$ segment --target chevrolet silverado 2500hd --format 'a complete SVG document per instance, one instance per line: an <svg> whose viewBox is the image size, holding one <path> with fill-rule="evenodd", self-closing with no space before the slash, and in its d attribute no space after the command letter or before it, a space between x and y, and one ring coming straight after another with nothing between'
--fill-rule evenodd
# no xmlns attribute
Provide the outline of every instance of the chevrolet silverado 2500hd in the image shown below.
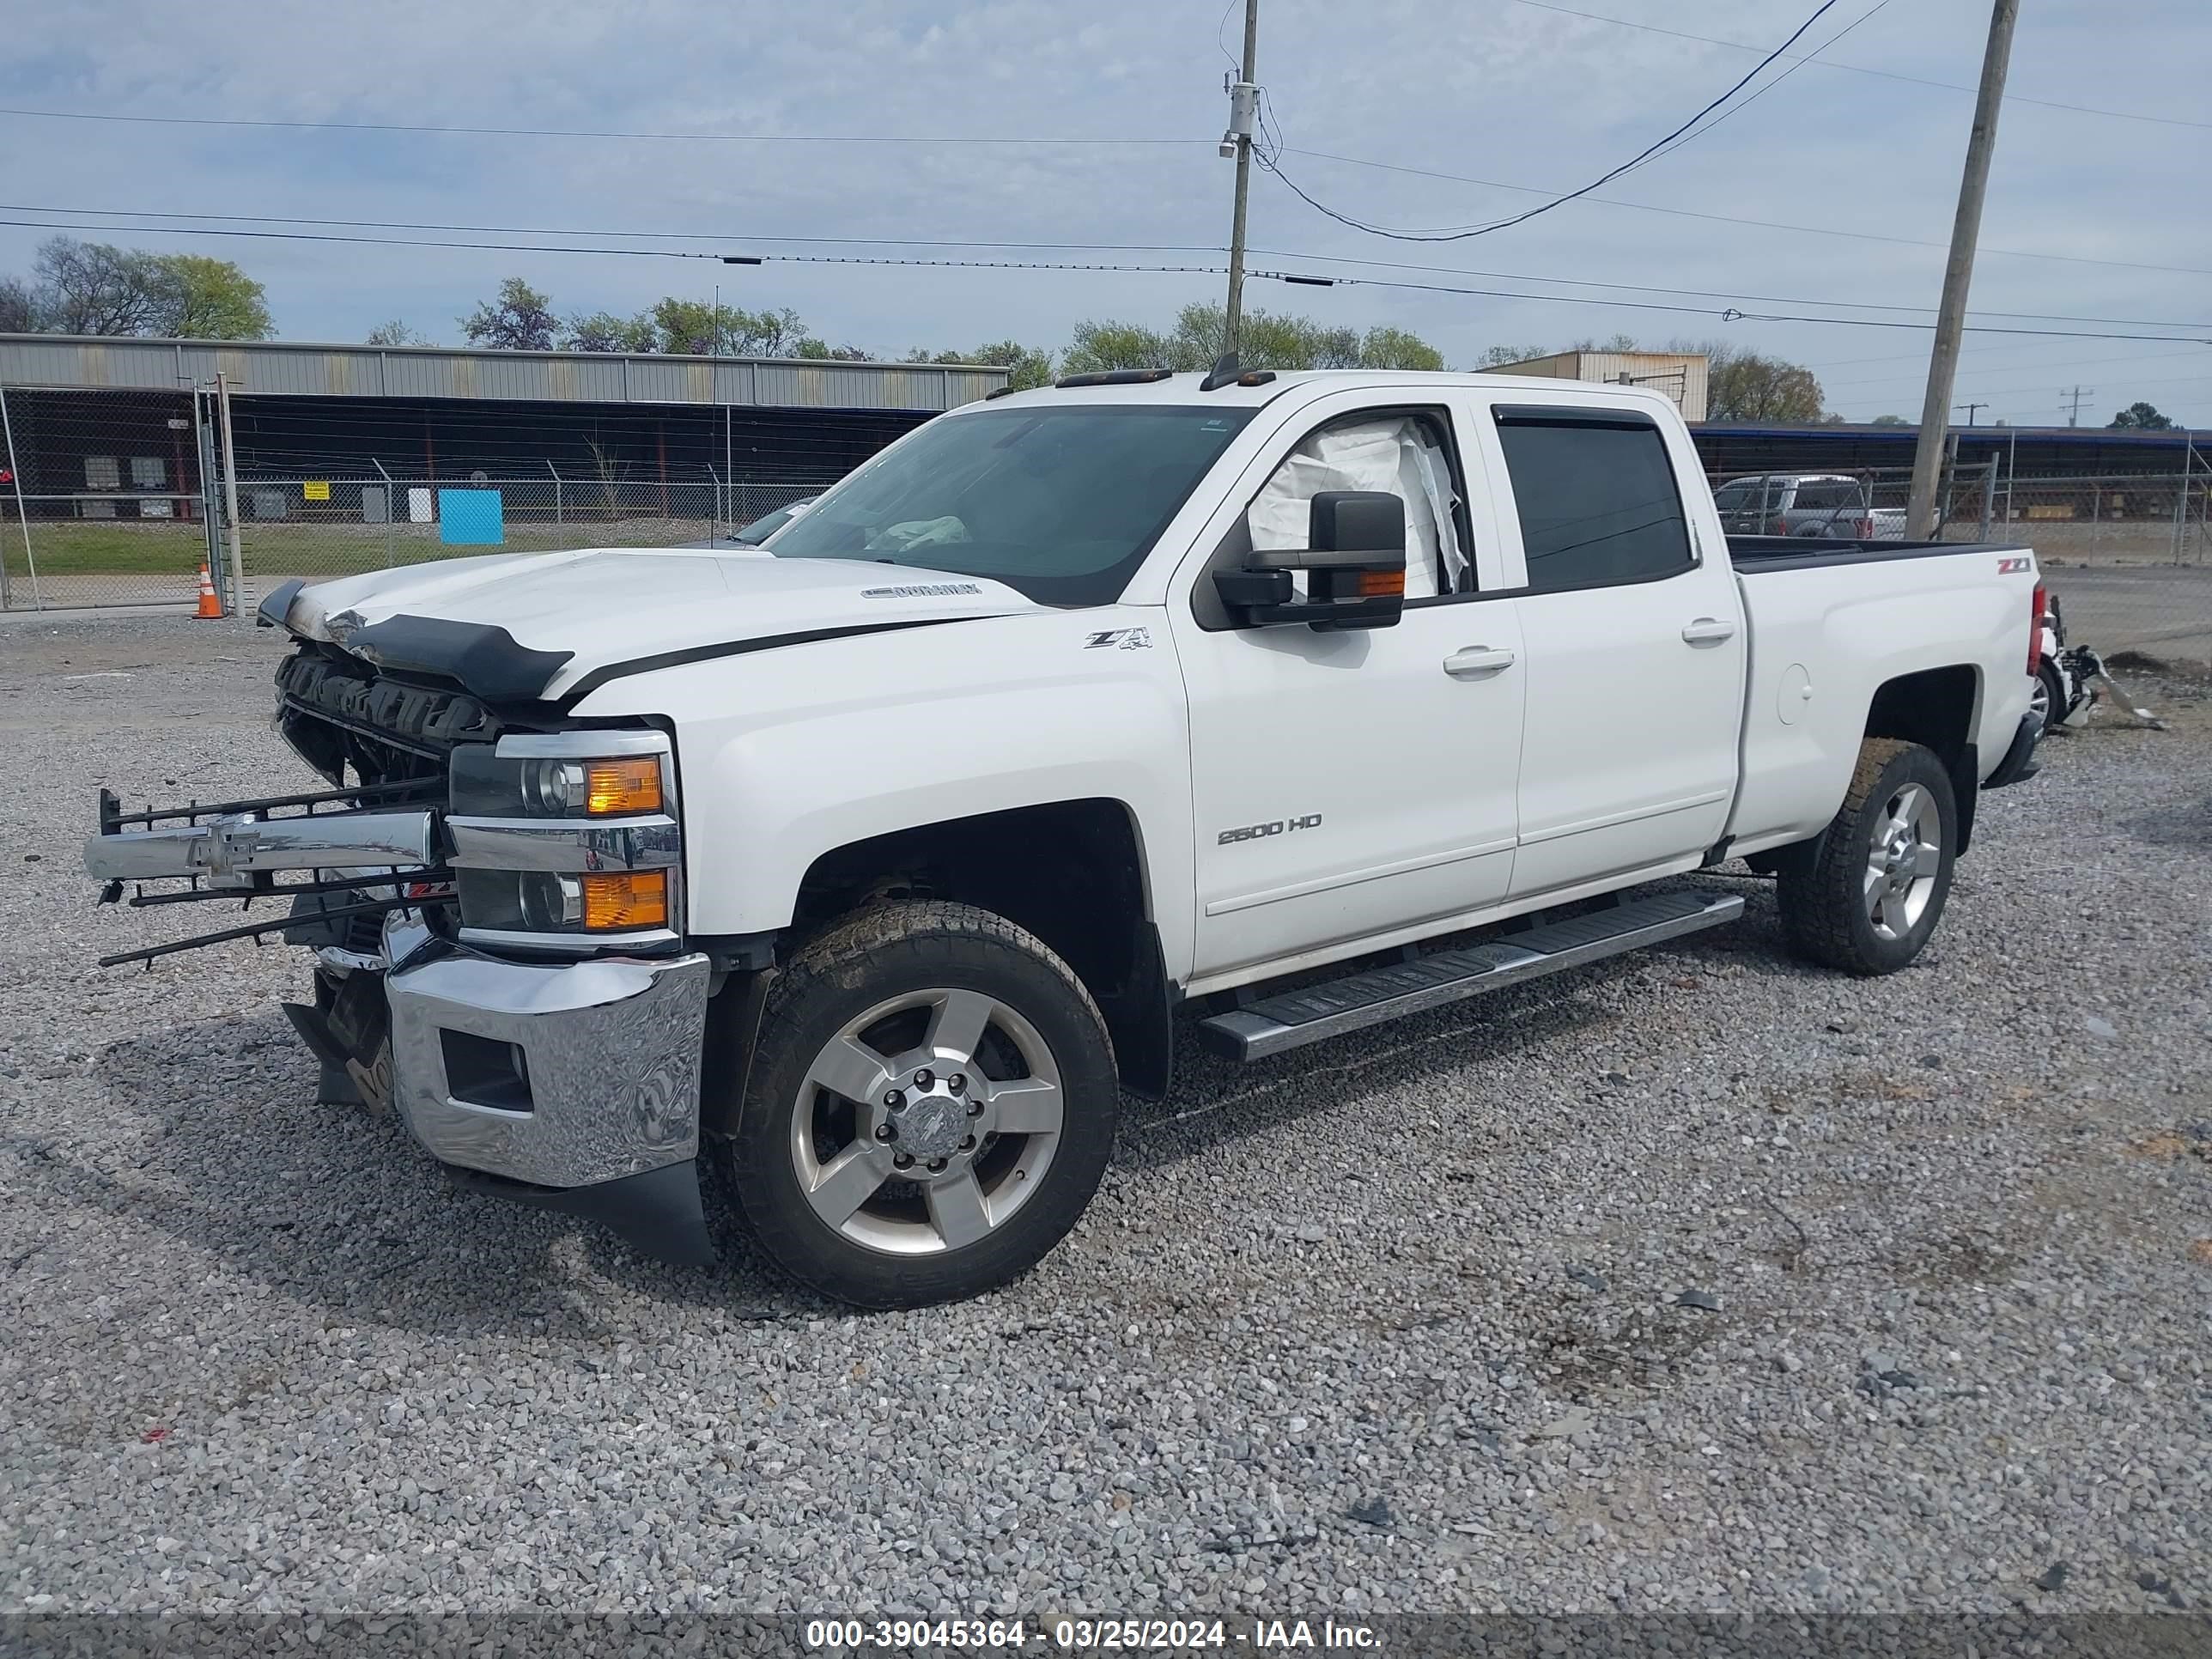
<svg viewBox="0 0 2212 1659"><path fill-rule="evenodd" d="M2038 572L2026 548L1725 538L1686 428L1667 398L1632 388L1455 374L1245 372L1120 372L975 404L933 420L876 456L756 550L597 549L425 564L270 593L261 618L297 637L277 676L279 726L326 789L223 805L128 814L106 793L86 862L114 898L136 878L191 878L191 896L289 896L286 937L314 947L313 1000L287 1006L333 1098L389 1102L428 1153L476 1185L602 1218L647 1249L708 1261L696 1161L720 1156L745 1224L799 1279L861 1305L911 1304L987 1290L1036 1262L1084 1211L1109 1159L1119 1091L1167 1091L1175 1021L1248 1060L1733 919L1742 900L1670 878L1739 856L1777 878L1787 939L1803 957L1851 974L1909 964L1936 927L1981 792L2032 773Z"/></svg>

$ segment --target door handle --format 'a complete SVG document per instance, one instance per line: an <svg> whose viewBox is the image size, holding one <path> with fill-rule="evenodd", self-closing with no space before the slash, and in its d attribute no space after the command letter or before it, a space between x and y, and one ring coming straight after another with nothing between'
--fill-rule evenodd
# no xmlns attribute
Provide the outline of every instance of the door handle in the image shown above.
<svg viewBox="0 0 2212 1659"><path fill-rule="evenodd" d="M1735 622L1709 617L1700 617L1684 627L1680 636L1686 642L1694 646L1723 641L1732 637L1737 629Z"/></svg>
<svg viewBox="0 0 2212 1659"><path fill-rule="evenodd" d="M1498 672L1510 666L1516 661L1516 653L1510 649L1475 646L1459 649L1443 660L1444 672L1455 678L1478 678Z"/></svg>

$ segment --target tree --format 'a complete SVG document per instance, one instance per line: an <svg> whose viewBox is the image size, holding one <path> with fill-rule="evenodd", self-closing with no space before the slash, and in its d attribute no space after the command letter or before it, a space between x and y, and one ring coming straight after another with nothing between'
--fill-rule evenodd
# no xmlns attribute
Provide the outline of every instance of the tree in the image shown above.
<svg viewBox="0 0 2212 1659"><path fill-rule="evenodd" d="M2175 430L2175 422L2147 402L2137 401L2115 415L2107 429Z"/></svg>
<svg viewBox="0 0 2212 1659"><path fill-rule="evenodd" d="M1874 417L1870 424L1876 426L1889 427L1899 427L1910 424L1905 417L1893 414L1884 414Z"/></svg>
<svg viewBox="0 0 2212 1659"><path fill-rule="evenodd" d="M796 355L797 347L808 332L798 313L788 307L750 313L739 308L724 307L721 315L721 331L725 352L738 356L788 356Z"/></svg>
<svg viewBox="0 0 2212 1659"><path fill-rule="evenodd" d="M274 332L263 286L232 262L192 254L155 256L168 282L163 315L159 319L159 331L172 337L219 340L259 340Z"/></svg>
<svg viewBox="0 0 2212 1659"><path fill-rule="evenodd" d="M402 320L394 319L376 325L367 334L365 343L374 346L424 346L434 343L418 333Z"/></svg>
<svg viewBox="0 0 2212 1659"><path fill-rule="evenodd" d="M0 286L0 317L15 331L27 328L63 333L221 339L264 339L273 331L264 288L232 262L193 254L159 254L58 236L41 245L34 257L33 283L10 279Z"/></svg>
<svg viewBox="0 0 2212 1659"><path fill-rule="evenodd" d="M465 337L473 344L493 349L543 350L553 349L557 322L551 311L549 296L533 289L521 277L509 277L501 283L497 303L481 302L471 315L459 319Z"/></svg>
<svg viewBox="0 0 2212 1659"><path fill-rule="evenodd" d="M1070 374L1165 366L1169 353L1167 340L1156 332L1134 323L1085 320L1077 323L1070 344L1061 355L1063 373Z"/></svg>
<svg viewBox="0 0 2212 1659"><path fill-rule="evenodd" d="M605 310L595 313L574 315L567 320L560 343L563 349L593 352L644 353L655 350L658 337L648 314L626 319Z"/></svg>
<svg viewBox="0 0 2212 1659"><path fill-rule="evenodd" d="M738 309L717 307L707 302L670 295L659 300L642 320L649 319L655 343L644 348L671 355L711 356L726 349L733 324L757 325L759 319ZM798 327L796 313L786 313L794 331Z"/></svg>
<svg viewBox="0 0 2212 1659"><path fill-rule="evenodd" d="M1700 348L1708 359L1708 419L1721 421L1765 422L1802 425L1818 422L1823 411L1823 392L1810 369L1722 343L1714 343Z"/></svg>
<svg viewBox="0 0 2212 1659"><path fill-rule="evenodd" d="M1540 344L1519 346L1502 344L1489 347L1476 359L1474 366L1478 371L1509 364L1530 361L1553 355L1548 347Z"/></svg>
<svg viewBox="0 0 2212 1659"><path fill-rule="evenodd" d="M1360 345L1360 367L1413 371L1439 371L1445 367L1442 353L1413 333L1389 326L1377 326L1369 329Z"/></svg>
<svg viewBox="0 0 2212 1659"><path fill-rule="evenodd" d="M40 309L38 295L30 285L19 277L0 278L0 333L25 333L36 331L40 325Z"/></svg>
<svg viewBox="0 0 2212 1659"><path fill-rule="evenodd" d="M1443 356L1419 337L1394 327L1374 327L1364 335L1355 328L1327 325L1308 317L1256 310L1244 314L1239 330L1238 358L1243 368L1303 369L1343 368L1441 368ZM1164 367L1180 372L1208 370L1222 354L1226 331L1224 307L1195 301L1179 310L1173 328L1165 333L1129 322L1087 320L1079 324L1060 366L1065 373L1089 373L1117 368Z"/></svg>
<svg viewBox="0 0 2212 1659"><path fill-rule="evenodd" d="M46 331L69 334L122 336L157 333L160 321L173 306L173 283L156 255L58 235L41 244L34 255L33 270L41 325Z"/></svg>
<svg viewBox="0 0 2212 1659"><path fill-rule="evenodd" d="M1053 353L1025 346L1012 339L984 344L972 352L940 354L937 361L1003 367L1010 370L1008 386L1012 391L1032 389L1051 384L1055 375Z"/></svg>

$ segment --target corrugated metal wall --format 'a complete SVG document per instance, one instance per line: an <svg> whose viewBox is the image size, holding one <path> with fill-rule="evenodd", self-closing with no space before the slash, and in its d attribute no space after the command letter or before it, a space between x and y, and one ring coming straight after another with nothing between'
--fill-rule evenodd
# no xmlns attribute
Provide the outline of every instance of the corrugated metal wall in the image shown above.
<svg viewBox="0 0 2212 1659"><path fill-rule="evenodd" d="M978 399L1006 383L1007 370L994 368L799 361L257 343L238 343L0 334L0 385L179 390L228 375L240 393L286 396L431 398L496 401L608 403L939 411Z"/></svg>

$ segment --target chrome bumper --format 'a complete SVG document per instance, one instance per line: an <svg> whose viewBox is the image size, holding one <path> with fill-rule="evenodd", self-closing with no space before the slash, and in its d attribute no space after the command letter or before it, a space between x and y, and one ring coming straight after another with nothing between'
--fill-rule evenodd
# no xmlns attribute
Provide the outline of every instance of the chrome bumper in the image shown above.
<svg viewBox="0 0 2212 1659"><path fill-rule="evenodd" d="M543 1188L572 1188L634 1176L695 1159L699 1147L701 1070L710 969L705 955L536 965L494 959L463 947L410 963L398 924L387 930L386 950L395 965L385 980L391 1021L393 1103L416 1137L439 1161Z"/></svg>
<svg viewBox="0 0 2212 1659"><path fill-rule="evenodd" d="M258 872L297 871L342 866L415 867L435 864L438 848L435 819L431 811L368 810L270 819L252 811L218 815L204 822L94 835L85 842L83 860L87 873L102 881L202 877L219 885L236 882Z"/></svg>

